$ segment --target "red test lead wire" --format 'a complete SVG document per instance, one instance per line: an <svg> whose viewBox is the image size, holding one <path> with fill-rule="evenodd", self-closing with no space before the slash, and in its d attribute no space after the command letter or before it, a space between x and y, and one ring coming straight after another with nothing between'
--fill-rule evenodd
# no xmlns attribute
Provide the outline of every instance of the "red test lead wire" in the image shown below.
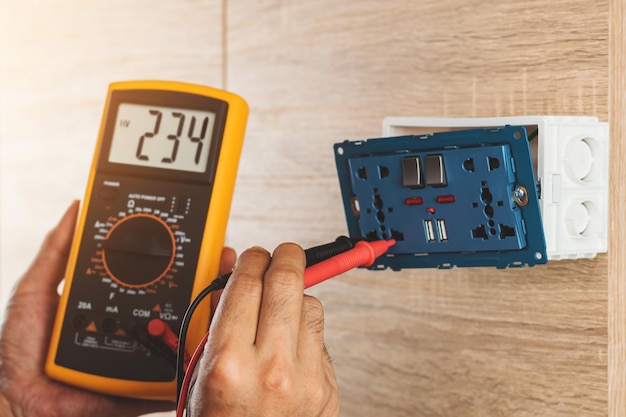
<svg viewBox="0 0 626 417"><path fill-rule="evenodd" d="M208 331L204 336L200 343L193 354L189 362L189 365L184 377L181 389L181 395L176 405L176 417L183 417L186 406L188 393L195 368L201 356L208 339L210 333Z"/></svg>
<svg viewBox="0 0 626 417"><path fill-rule="evenodd" d="M354 268L361 266L369 267L374 264L375 260L386 252L392 246L397 242L393 239L388 240L380 240L371 242L363 241L357 242L354 248L321 262L308 267L304 273L304 286L307 288Z"/></svg>

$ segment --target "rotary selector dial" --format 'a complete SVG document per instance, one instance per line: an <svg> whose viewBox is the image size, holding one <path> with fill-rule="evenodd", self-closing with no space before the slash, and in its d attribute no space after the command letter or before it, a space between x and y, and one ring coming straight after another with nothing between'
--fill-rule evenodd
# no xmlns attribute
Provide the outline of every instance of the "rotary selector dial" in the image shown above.
<svg viewBox="0 0 626 417"><path fill-rule="evenodd" d="M154 215L139 213L124 217L110 229L105 238L102 248L102 258L104 267L111 278L122 286L133 288L143 288L156 283L168 273L174 261L176 250L176 243L173 233L165 222Z"/></svg>

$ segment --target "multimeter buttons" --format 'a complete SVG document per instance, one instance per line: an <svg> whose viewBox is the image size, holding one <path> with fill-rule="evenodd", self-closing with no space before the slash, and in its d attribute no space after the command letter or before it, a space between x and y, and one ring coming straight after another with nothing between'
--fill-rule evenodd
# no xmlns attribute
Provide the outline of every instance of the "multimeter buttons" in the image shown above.
<svg viewBox="0 0 626 417"><path fill-rule="evenodd" d="M151 285L163 278L173 264L175 256L175 240L171 230L165 222L156 216L145 214L134 214L122 219L112 227L106 236L103 245L103 263L110 277L121 285L133 288L138 288Z"/></svg>

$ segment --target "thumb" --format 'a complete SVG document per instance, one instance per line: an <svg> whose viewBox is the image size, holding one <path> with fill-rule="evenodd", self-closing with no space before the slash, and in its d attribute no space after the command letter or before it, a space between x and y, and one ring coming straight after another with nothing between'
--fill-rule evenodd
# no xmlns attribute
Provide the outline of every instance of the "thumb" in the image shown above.
<svg viewBox="0 0 626 417"><path fill-rule="evenodd" d="M41 247L37 256L17 287L15 291L15 295L33 292L46 291L44 292L56 291L57 286L63 278L69 254L76 221L78 213L79 201L73 201L55 228L48 233Z"/></svg>

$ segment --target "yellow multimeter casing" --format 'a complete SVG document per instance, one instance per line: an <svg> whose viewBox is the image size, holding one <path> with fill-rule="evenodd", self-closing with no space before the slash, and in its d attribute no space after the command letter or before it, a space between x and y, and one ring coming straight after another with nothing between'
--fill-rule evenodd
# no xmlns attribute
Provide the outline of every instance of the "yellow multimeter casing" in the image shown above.
<svg viewBox="0 0 626 417"><path fill-rule="evenodd" d="M248 106L240 96L209 87L169 81L129 81L110 84L87 187L69 258L64 287L53 329L45 370L51 378L92 391L127 397L161 400L176 400L175 352L168 341L148 331L149 323L157 320L177 336L185 310L193 298L217 276L248 114ZM191 321L186 342L186 350L192 353L207 331L210 319L210 306L208 301L201 305Z"/></svg>

